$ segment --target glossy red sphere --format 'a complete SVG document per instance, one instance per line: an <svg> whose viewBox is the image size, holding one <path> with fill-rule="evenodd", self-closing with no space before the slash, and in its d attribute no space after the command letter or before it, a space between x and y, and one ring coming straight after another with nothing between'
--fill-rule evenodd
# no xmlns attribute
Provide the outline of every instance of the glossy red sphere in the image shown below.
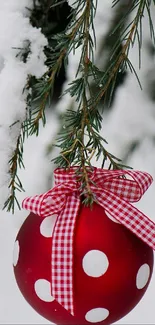
<svg viewBox="0 0 155 325"><path fill-rule="evenodd" d="M82 206L78 216L75 233L74 256L74 293L75 315L71 315L52 297L50 284L51 278L51 261L52 231L57 216L50 216L44 219L35 214L31 213L23 224L19 232L15 243L14 254L14 271L17 283L23 295L29 304L39 313L50 321L57 324L67 325L71 324L80 325L96 323L97 324L110 324L120 319L132 310L140 300L144 294L147 288L151 278L153 266L153 250L110 216L103 208L96 204L94 204L92 209Z"/></svg>

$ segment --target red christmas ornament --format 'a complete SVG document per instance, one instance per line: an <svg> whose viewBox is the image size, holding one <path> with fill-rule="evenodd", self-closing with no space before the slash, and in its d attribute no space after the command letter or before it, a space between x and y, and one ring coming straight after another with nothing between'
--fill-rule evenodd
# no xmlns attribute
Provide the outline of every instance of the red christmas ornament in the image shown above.
<svg viewBox="0 0 155 325"><path fill-rule="evenodd" d="M47 217L49 209L56 204L60 206L55 211L63 210L67 203L66 194L61 197L56 197L53 189L41 197L37 196L31 200L31 210L37 210L40 215L43 210L45 218L33 213L30 214L22 226L19 232L15 243L14 256L14 270L17 283L23 295L30 305L39 313L50 321L57 324L77 324L81 325L93 323L111 324L124 316L133 309L143 296L147 288L151 278L153 267L153 250L148 245L120 223L112 214L98 204L94 203L91 209L80 204L73 233L74 239L72 248L73 252L73 263L66 271L65 262L70 263L70 244L67 243L66 255L61 255L62 243L58 241L55 248L54 236L58 229L60 212ZM70 292L66 291L64 297L62 291L62 283L64 288L69 286L72 281L72 292L74 308L74 314L67 310L67 304L70 297ZM66 233L64 229L61 229L61 240L66 241ZM54 297L52 292L51 277L57 290ZM54 267L55 263L57 267L57 276L55 279ZM143 231L143 236L148 237L148 231ZM57 296L62 298L62 305L58 301ZM69 240L73 237L67 233ZM57 249L56 257L51 254L55 254L55 249ZM71 210L66 210L69 216ZM151 229L152 222L147 229ZM67 188L63 185L63 191ZM140 225L143 229L144 223ZM115 208L115 213L119 207ZM140 229L138 225L135 226Z"/></svg>

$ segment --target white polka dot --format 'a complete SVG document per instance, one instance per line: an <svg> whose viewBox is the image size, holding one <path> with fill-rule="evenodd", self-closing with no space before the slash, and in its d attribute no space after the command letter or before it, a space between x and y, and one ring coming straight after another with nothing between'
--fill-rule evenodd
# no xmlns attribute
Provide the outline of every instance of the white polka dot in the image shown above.
<svg viewBox="0 0 155 325"><path fill-rule="evenodd" d="M136 278L136 285L138 289L140 289L144 288L147 283L149 279L150 273L150 268L148 264L144 264L139 268Z"/></svg>
<svg viewBox="0 0 155 325"><path fill-rule="evenodd" d="M116 223L121 224L118 220L111 216L111 214L109 212L105 211L106 216L111 220Z"/></svg>
<svg viewBox="0 0 155 325"><path fill-rule="evenodd" d="M103 308L95 308L91 310L86 313L85 318L88 322L96 323L104 320L109 316L109 311L107 309Z"/></svg>
<svg viewBox="0 0 155 325"><path fill-rule="evenodd" d="M56 222L57 216L58 215L51 215L53 216L46 217L42 222L40 226L40 231L41 235L42 235L47 238L52 237L52 233Z"/></svg>
<svg viewBox="0 0 155 325"><path fill-rule="evenodd" d="M109 265L109 262L107 256L102 251L98 250L91 250L84 256L82 264L84 271L88 276L95 277L99 277L103 275L107 270Z"/></svg>
<svg viewBox="0 0 155 325"><path fill-rule="evenodd" d="M36 294L42 301L48 302L52 302L54 299L54 298L51 294L51 283L48 281L44 279L40 279L36 281L34 287Z"/></svg>
<svg viewBox="0 0 155 325"><path fill-rule="evenodd" d="M14 245L13 254L13 265L16 266L18 262L20 249L19 242L18 240L17 240Z"/></svg>

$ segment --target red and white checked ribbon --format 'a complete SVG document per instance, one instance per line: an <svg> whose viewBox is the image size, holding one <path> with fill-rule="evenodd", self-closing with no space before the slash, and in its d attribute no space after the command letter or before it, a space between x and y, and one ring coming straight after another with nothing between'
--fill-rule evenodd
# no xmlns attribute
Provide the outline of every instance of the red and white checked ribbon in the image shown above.
<svg viewBox="0 0 155 325"><path fill-rule="evenodd" d="M80 205L80 194L79 190L80 186L76 173L77 167L72 167L67 171L59 168L54 171L55 181L56 186L44 194L26 198L22 203L23 208L27 209L40 216L45 217L49 216L53 214L58 214L58 215L52 238L52 279L51 284L52 294L57 301L74 316L73 277L73 251L74 233L76 226L76 220ZM155 250L155 224L139 210L129 203L139 201L142 196L151 184L153 180L151 176L147 173L139 171L119 170L105 170L93 167L88 169L89 177L92 181L90 184L92 192L95 193L96 201L115 218L138 237ZM124 175L130 179L122 177Z"/></svg>

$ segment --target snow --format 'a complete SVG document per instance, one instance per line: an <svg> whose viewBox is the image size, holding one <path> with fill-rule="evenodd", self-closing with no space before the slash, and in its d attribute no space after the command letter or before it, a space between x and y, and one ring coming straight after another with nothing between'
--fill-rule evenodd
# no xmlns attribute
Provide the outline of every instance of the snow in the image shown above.
<svg viewBox="0 0 155 325"><path fill-rule="evenodd" d="M32 6L32 0L5 0L0 3L0 125L0 201L4 202L8 181L6 174L8 166L7 161L14 147L15 140L19 133L20 125L25 115L25 97L22 93L23 87L27 79L27 75L33 71L34 75L39 76L45 71L43 49L46 44L46 40L39 30L32 28L27 17L28 11L24 8ZM142 56L142 69L138 71L137 46L130 51L130 58L137 71L142 83L143 91L140 90L134 75L129 73L125 83L118 91L111 112L104 114L102 134L108 141L108 150L120 157L126 157L130 146L134 140L139 142L137 149L129 155L127 163L136 169L147 171L155 178L155 150L154 139L155 133L154 104L148 96L148 85L153 75L155 58L150 56L148 49L149 32L146 15L145 18L143 32L144 38ZM3 211L0 215L0 254L1 258L0 279L0 324L50 324L47 320L38 315L26 302L20 293L15 282L12 265L13 248L17 232L27 214L27 211L16 211L15 216ZM38 138L33 137L26 141L24 154L25 170L21 170L20 173L26 192L18 194L20 202L27 195L33 195L42 193L52 186L52 178L53 166L50 161L56 154L46 155L47 148L54 140L55 135L59 127L59 122L53 113L47 115L47 128L42 129ZM155 272L149 287L142 300L133 311L116 324L155 324L154 304ZM108 0L99 0L101 8L96 19L97 37L101 37L108 29L109 21L112 17ZM155 221L154 208L155 181L141 200L135 205ZM22 47L26 40L32 41L32 53L25 65L15 55L19 52L11 47ZM78 60L78 56L70 55L68 73L68 82L74 78ZM61 99L57 106L60 113L74 102L67 96ZM19 118L19 122L14 130L10 133L9 125Z"/></svg>
<svg viewBox="0 0 155 325"><path fill-rule="evenodd" d="M25 101L26 97L26 92L22 93L29 75L33 75L40 78L46 70L46 67L44 63L45 58L43 50L47 43L46 39L39 29L33 28L30 23L28 16L29 11L25 9L25 7L32 8L32 1L16 1L8 0L0 3L0 65L1 69L0 74L0 152L2 157L0 161L0 205L3 206L9 194L8 188L9 180L8 170L9 170L8 162L16 146L16 141L19 135L20 129L26 113L26 105ZM23 48L29 44L30 52L26 63L23 63L19 54L21 48ZM18 121L13 128L9 126Z"/></svg>
<svg viewBox="0 0 155 325"><path fill-rule="evenodd" d="M143 43L141 55L141 69L139 70L138 42L136 42L133 49L131 48L129 54L129 58L136 70L140 80L143 90L141 90L137 81L135 75L128 72L128 76L123 86L119 88L116 97L114 104L114 108L105 118L103 124L104 136L111 145L109 150L118 156L123 158L126 154L131 144L135 141L141 141L147 138L153 139L155 130L154 107L154 102L149 98L147 86L152 78L152 73L150 76L150 72L154 70L154 58L150 56L149 48L148 44L150 39L149 34L149 27L148 18L146 13L143 20L145 28L143 28ZM155 9L153 6L152 11L152 16L155 17Z"/></svg>

